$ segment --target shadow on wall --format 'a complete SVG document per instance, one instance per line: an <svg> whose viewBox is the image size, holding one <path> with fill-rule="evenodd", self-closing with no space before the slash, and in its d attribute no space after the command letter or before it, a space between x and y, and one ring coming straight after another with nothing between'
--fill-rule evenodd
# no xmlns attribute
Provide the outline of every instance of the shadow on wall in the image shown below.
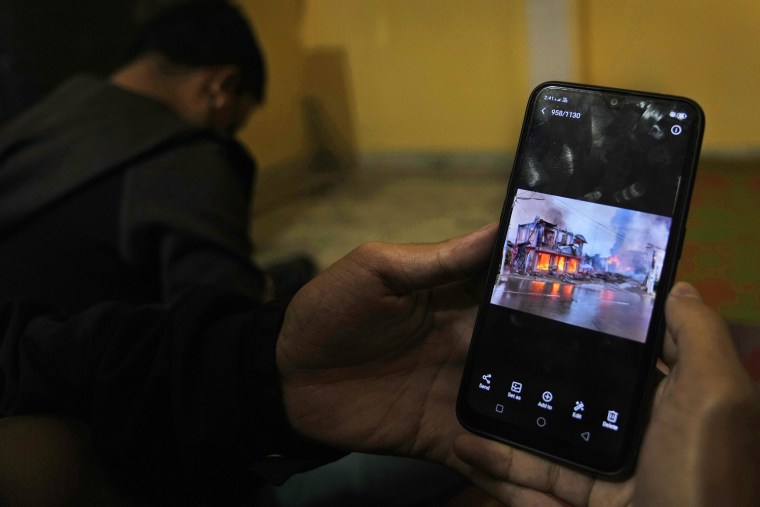
<svg viewBox="0 0 760 507"><path fill-rule="evenodd" d="M342 47L305 48L301 32L304 15L308 12L302 0L285 1L272 4L250 0L251 19L260 37L267 62L268 72L267 100L261 111L255 113L242 137L250 146L261 164L256 191L254 216L287 205L293 197L319 192L347 177L357 165L357 146L353 112L354 97L347 51Z"/></svg>
<svg viewBox="0 0 760 507"><path fill-rule="evenodd" d="M262 213L274 207L286 205L289 198L319 192L346 178L357 166L356 138L351 107L353 96L349 75L347 53L341 48L325 48L306 53L303 64L303 88L299 104L302 117L305 139L305 148L294 157L261 171L256 191L255 213ZM269 127L265 124L259 124L258 132ZM271 81L272 86L278 85Z"/></svg>
<svg viewBox="0 0 760 507"><path fill-rule="evenodd" d="M318 173L351 171L356 165L356 140L350 105L354 103L351 85L348 81L348 58L345 50L341 48L315 50L307 55L304 65L304 83L305 91L302 105L307 131L314 145L314 151L309 164L309 169Z"/></svg>

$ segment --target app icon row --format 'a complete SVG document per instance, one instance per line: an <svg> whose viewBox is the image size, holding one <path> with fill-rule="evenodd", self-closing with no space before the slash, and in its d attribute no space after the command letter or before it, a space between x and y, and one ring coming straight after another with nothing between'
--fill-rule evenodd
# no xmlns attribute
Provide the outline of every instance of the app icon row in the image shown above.
<svg viewBox="0 0 760 507"><path fill-rule="evenodd" d="M606 420L602 421L602 427L609 430L615 431L619 430L618 422L619 416L619 412L611 409L607 411ZM541 393L540 399L537 403L537 407L549 411L553 411L554 394L550 390L546 390ZM512 380L510 385L510 389L507 394L507 398L517 401L522 401L523 395L523 383L516 380ZM573 419L582 420L586 409L586 404L581 400L576 400L573 405L571 416ZM481 390L491 391L492 373L486 373L481 376L482 382L478 385ZM536 424L540 427L546 426L546 419L540 416ZM496 412L500 413L504 412L504 404L496 404Z"/></svg>

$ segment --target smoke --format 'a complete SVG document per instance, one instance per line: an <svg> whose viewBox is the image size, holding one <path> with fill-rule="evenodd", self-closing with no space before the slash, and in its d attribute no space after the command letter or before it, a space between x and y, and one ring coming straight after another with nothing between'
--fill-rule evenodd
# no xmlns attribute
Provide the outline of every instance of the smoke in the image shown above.
<svg viewBox="0 0 760 507"><path fill-rule="evenodd" d="M617 233L615 242L610 250L610 255L613 256L618 255L627 243L626 239L627 239L629 227L632 217L632 213L625 209L619 209L615 214L611 222L611 224Z"/></svg>
<svg viewBox="0 0 760 507"><path fill-rule="evenodd" d="M565 222L565 214L562 209L548 204L541 215L542 219L553 224L558 225L561 227L566 227L567 225Z"/></svg>
<svg viewBox="0 0 760 507"><path fill-rule="evenodd" d="M617 262L612 265L616 268L609 270L633 276L646 273L650 266L653 251L665 251L671 223L671 219L667 217L639 212L625 209L618 209L611 221L611 226L615 229L616 239L610 251L610 257L614 257Z"/></svg>

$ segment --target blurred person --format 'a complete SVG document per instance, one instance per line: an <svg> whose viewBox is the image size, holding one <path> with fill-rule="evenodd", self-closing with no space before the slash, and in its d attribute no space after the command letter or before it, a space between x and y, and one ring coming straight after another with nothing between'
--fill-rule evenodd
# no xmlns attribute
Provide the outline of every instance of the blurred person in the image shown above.
<svg viewBox="0 0 760 507"><path fill-rule="evenodd" d="M89 76L75 76L0 130L0 297L40 301L74 314L105 300L139 304L176 302L192 285L207 285L258 302L272 295L288 298L317 270L312 261L304 256L271 266L266 274L253 263L249 232L250 198L255 172L253 159L233 137L253 110L265 101L266 65L254 34L240 11L225 0L189 0L168 8L144 25L128 61L106 79ZM340 489L344 472L336 471L336 489ZM139 353L126 347L120 351L127 356Z"/></svg>
<svg viewBox="0 0 760 507"><path fill-rule="evenodd" d="M264 61L253 32L240 11L226 1L192 0L168 9L144 25L128 61L107 79L84 75L75 76L0 130L0 296L25 298L48 302L69 311L80 311L100 301L113 300L141 303L172 302L193 284L206 283L259 300L265 296L268 278L253 262L249 226L249 213L255 166L247 151L233 137L252 110L263 102L266 77Z"/></svg>
<svg viewBox="0 0 760 507"><path fill-rule="evenodd" d="M672 370L660 385L634 477L624 482L603 481L466 432L456 420L454 404L478 305L483 275L496 230L494 226L454 239L431 245L368 244L358 248L311 281L286 305L276 302L261 304L207 287L196 288L170 307L102 304L74 317L53 316L40 307L17 303L0 306L0 367L6 380L0 398L0 414L59 414L91 425L92 434L73 442L79 456L96 456L72 464L75 478L95 478L85 485L69 480L70 490L58 490L59 498L113 498L134 504L245 504L263 483L279 483L296 472L329 462L347 451L358 451L406 456L447 464L508 505L755 505L760 497L756 480L760 471L760 397L739 361L725 325L688 284L675 285L667 304L668 333L663 356ZM37 475L0 489L0 494L36 500L48 489L24 489ZM3 460L7 468L21 458L6 452ZM105 473L94 473L102 461Z"/></svg>

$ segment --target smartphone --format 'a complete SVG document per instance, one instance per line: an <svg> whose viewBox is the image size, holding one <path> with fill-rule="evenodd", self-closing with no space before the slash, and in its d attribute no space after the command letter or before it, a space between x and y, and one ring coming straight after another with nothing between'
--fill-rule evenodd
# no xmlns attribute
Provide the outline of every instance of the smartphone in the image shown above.
<svg viewBox="0 0 760 507"><path fill-rule="evenodd" d="M632 471L647 417L664 327L664 302L675 277L705 124L701 106L688 98L550 81L535 88L530 97L503 208L498 235L458 397L457 414L465 429L600 476L625 476Z"/></svg>

